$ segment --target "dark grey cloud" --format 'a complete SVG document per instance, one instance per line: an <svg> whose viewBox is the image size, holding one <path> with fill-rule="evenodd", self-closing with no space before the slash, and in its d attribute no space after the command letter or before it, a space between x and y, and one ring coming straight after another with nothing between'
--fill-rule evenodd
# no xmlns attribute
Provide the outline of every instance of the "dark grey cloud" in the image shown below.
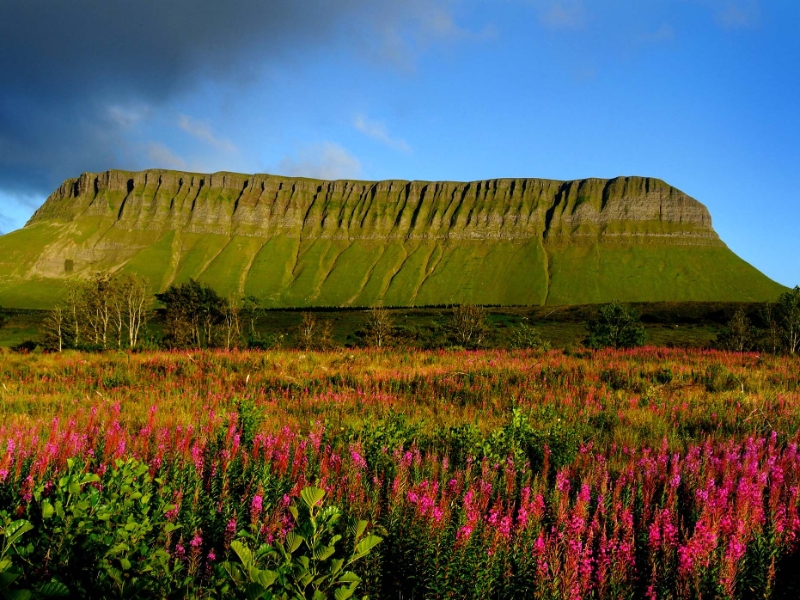
<svg viewBox="0 0 800 600"><path fill-rule="evenodd" d="M155 153L153 145L133 147L124 139L127 131L149 110L207 80L243 81L252 77L265 64L343 44L396 55L402 54L409 23L417 29L416 37L461 34L449 15L451 0L388 0L378 3L367 0L167 0L4 0L0 6L0 189L9 194L46 194L65 178L84 171L118 167L137 168Z"/></svg>

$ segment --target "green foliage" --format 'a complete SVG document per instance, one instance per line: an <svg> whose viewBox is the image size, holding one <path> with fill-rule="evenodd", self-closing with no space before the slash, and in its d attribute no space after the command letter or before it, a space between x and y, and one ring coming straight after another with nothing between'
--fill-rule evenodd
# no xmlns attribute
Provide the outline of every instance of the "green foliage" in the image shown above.
<svg viewBox="0 0 800 600"><path fill-rule="evenodd" d="M540 469L545 466L559 468L570 463L577 452L582 437L576 427L565 420L551 407L547 406L534 411L524 411L519 408L513 408L505 424L483 435L477 427L468 424L456 427L440 434L440 438L445 441L453 464L464 465L468 458L479 460L485 458L494 463L504 463L510 456L516 464L523 464L527 461L535 469Z"/></svg>
<svg viewBox="0 0 800 600"><path fill-rule="evenodd" d="M639 314L634 309L628 308L615 301L600 308L596 319L590 321L586 324L589 334L585 342L588 347L595 348L611 347L616 349L623 348L630 348L643 345L647 339L646 332L639 319Z"/></svg>
<svg viewBox="0 0 800 600"><path fill-rule="evenodd" d="M735 390L740 388L743 384L742 379L723 365L715 363L708 367L700 379L700 381L706 388L710 392L715 393Z"/></svg>
<svg viewBox="0 0 800 600"><path fill-rule="evenodd" d="M752 349L755 343L757 336L756 332L745 312L740 308L734 314L727 325L727 331L718 337L717 342L718 347L727 350L739 352L744 352Z"/></svg>
<svg viewBox="0 0 800 600"><path fill-rule="evenodd" d="M777 309L778 321L782 331L782 336L786 350L791 354L795 354L800 351L800 285L796 287L780 296L777 305Z"/></svg>
<svg viewBox="0 0 800 600"><path fill-rule="evenodd" d="M166 519L165 514L174 507L164 501L170 490L149 475L148 466L133 459L116 461L112 470L101 487L99 475L84 472L70 458L68 471L56 481L54 486L39 485L33 495L38 509L34 515L37 525L35 534L40 537L35 549L45 555L31 554L73 592L83 596L128 598L154 595L163 590L174 569L169 553L164 549L168 535L179 527Z"/></svg>
<svg viewBox="0 0 800 600"><path fill-rule="evenodd" d="M225 300L221 297L209 286L190 279L187 283L172 286L155 297L164 304L165 330L165 343L173 347L183 348L190 347L202 348L214 346L216 329L224 320Z"/></svg>
<svg viewBox="0 0 800 600"><path fill-rule="evenodd" d="M377 535L365 535L368 521L360 520L349 529L347 541L353 548L348 552L342 550L343 536L337 532L337 525L342 515L336 506L321 506L326 492L318 488L306 487L300 493L301 502L293 504L289 509L296 525L283 540L276 541L273 545L263 544L253 551L244 539L232 541L231 546L239 562L225 562L222 567L233 585L222 591L229 591L249 600L261 599L270 600L346 600L352 597L361 579L349 569L354 563L369 554L383 539Z"/></svg>
<svg viewBox="0 0 800 600"><path fill-rule="evenodd" d="M447 327L451 340L456 344L464 348L474 349L483 345L488 335L489 331L488 324L486 318L486 310L480 306L466 304L455 307L452 312L450 320Z"/></svg>
<svg viewBox="0 0 800 600"><path fill-rule="evenodd" d="M540 348L547 349L549 345L542 342L541 336L536 328L529 324L526 316L514 329L511 336L509 347L513 349L529 349Z"/></svg>
<svg viewBox="0 0 800 600"><path fill-rule="evenodd" d="M360 431L350 433L350 439L358 439L362 444L367 462L374 468L378 469L387 467L391 462L391 457L387 455L387 450L401 448L408 448L420 441L421 435L421 423L412 422L406 414L392 410L384 417L374 421L366 421Z"/></svg>
<svg viewBox="0 0 800 600"><path fill-rule="evenodd" d="M263 411L259 407L253 400L249 398L238 399L235 404L238 417L237 428L240 434L240 439L245 448L251 448L255 437L259 430L264 419Z"/></svg>

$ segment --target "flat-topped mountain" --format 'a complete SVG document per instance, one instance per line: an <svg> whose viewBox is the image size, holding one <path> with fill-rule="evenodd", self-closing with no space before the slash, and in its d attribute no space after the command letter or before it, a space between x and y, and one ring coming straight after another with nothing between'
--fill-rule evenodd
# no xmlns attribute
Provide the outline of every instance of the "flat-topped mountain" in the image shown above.
<svg viewBox="0 0 800 600"><path fill-rule="evenodd" d="M535 179L500 179L465 183L410 181L324 181L276 176L223 173L208 175L158 170L136 172L110 171L67 180L47 200L23 229L0 237L0 304L22 307L48 306L56 300L68 278L87 276L99 270L130 270L148 277L155 290L196 277L226 295L256 294L266 306L398 306L464 303L523 305L665 300L763 300L773 298L784 289L731 252L714 232L706 206L660 180L640 177L562 181Z"/></svg>

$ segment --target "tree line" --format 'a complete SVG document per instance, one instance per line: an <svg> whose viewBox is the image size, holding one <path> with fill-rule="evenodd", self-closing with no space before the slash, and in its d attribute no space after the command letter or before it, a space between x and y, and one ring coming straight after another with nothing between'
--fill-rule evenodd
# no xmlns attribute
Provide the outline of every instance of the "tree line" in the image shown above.
<svg viewBox="0 0 800 600"><path fill-rule="evenodd" d="M334 346L332 321L303 312L299 325L283 334L264 337L257 326L261 304L256 296L222 297L211 287L195 280L173 285L154 296L145 279L137 275L124 273L99 273L87 280L71 282L64 300L49 313L43 323L44 348L59 351L67 348L86 349L131 349L156 346L181 349L232 348L266 348L289 345L304 350L324 350ZM717 347L742 352L754 350L795 354L800 352L800 286L779 296L777 302L764 304L758 313L756 326L742 308L737 311L716 343ZM617 301L599 307L595 317L585 322L588 334L582 343L589 348L630 348L646 344L647 333L636 310ZM474 349L490 345L494 330L485 307L467 304L453 307L447 322L435 332L439 344ZM369 309L364 327L356 332L358 345L380 348L397 345L414 345L414 340L403 327L396 324L389 310L380 306ZM507 335L507 345L513 349L548 348L538 330L524 317ZM162 305L163 325L159 341L143 337L147 324L154 314L153 297Z"/></svg>
<svg viewBox="0 0 800 600"><path fill-rule="evenodd" d="M800 285L782 294L776 302L764 304L753 319L740 307L727 324L727 331L717 338L717 343L720 348L739 352L744 352L756 350L773 353L787 353L793 355L800 353Z"/></svg>
<svg viewBox="0 0 800 600"><path fill-rule="evenodd" d="M60 351L66 348L84 349L135 348L140 345L142 333L151 314L151 292L145 279L135 274L121 273L115 274L99 273L85 281L73 281L68 284L67 293L64 300L49 312L43 323L43 335L45 347Z"/></svg>

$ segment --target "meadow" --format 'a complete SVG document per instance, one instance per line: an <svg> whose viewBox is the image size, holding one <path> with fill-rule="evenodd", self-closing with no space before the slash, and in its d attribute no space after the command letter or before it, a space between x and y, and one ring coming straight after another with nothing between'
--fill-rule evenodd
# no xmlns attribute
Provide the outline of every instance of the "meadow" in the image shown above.
<svg viewBox="0 0 800 600"><path fill-rule="evenodd" d="M320 503L341 509L338 547L357 546L355 520L367 521L367 533L383 540L352 565L357 597L384 598L796 598L800 592L800 450L800 357L651 347L620 351L481 351L340 349L328 352L278 351L0 354L0 512L4 534L0 568L2 592L81 597L296 597L255 593L232 576L231 564L246 563L234 548L274 547L295 539L302 491L312 485L326 493Z"/></svg>

